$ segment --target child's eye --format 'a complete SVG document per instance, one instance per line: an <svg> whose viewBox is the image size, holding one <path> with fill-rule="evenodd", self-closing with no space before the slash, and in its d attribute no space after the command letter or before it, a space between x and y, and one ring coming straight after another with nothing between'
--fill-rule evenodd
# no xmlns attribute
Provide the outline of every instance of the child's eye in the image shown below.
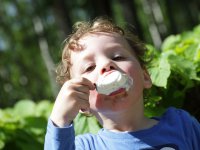
<svg viewBox="0 0 200 150"><path fill-rule="evenodd" d="M88 66L85 70L85 72L90 72L94 70L96 66L94 65L90 65L92 66Z"/></svg>
<svg viewBox="0 0 200 150"><path fill-rule="evenodd" d="M118 56L114 56L113 59L115 61L121 61L125 59L125 57L120 55L116 55Z"/></svg>

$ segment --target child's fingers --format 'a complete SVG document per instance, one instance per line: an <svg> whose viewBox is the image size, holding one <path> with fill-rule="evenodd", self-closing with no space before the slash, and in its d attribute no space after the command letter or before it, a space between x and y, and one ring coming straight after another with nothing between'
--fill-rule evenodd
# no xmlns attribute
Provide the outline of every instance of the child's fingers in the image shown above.
<svg viewBox="0 0 200 150"><path fill-rule="evenodd" d="M94 90L95 88L94 84L89 80L87 78L81 77L80 78L72 79L71 82L75 84L79 84L82 85L90 87L89 88L89 90Z"/></svg>
<svg viewBox="0 0 200 150"><path fill-rule="evenodd" d="M79 109L82 110L80 109L85 110L89 110L90 108L90 106L89 101L88 101L84 99L81 99L80 97L79 102L80 106Z"/></svg>
<svg viewBox="0 0 200 150"><path fill-rule="evenodd" d="M77 98L82 100L89 101L89 94L88 93L78 92L77 93Z"/></svg>
<svg viewBox="0 0 200 150"><path fill-rule="evenodd" d="M74 88L72 89L78 92L81 92L85 94L89 94L90 88L89 87L84 85L77 84L75 85L71 88Z"/></svg>

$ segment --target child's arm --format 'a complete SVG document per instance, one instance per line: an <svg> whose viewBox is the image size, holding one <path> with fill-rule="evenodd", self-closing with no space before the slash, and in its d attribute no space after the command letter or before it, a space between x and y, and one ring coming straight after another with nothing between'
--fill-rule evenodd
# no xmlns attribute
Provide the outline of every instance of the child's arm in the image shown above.
<svg viewBox="0 0 200 150"><path fill-rule="evenodd" d="M49 119L47 128L47 132L45 138L44 150L75 150L75 135L73 125L71 125L68 127L61 128L54 126L53 122Z"/></svg>
<svg viewBox="0 0 200 150"><path fill-rule="evenodd" d="M183 134L185 137L185 141L188 145L190 150L191 149L193 150L200 149L200 123L196 120L198 119L196 119L187 112L183 110L177 109L176 108L176 113L178 113L178 118L175 120L182 119L178 122L176 123L181 123L183 127L183 133L180 134Z"/></svg>
<svg viewBox="0 0 200 150"><path fill-rule="evenodd" d="M85 78L77 78L68 81L63 85L57 97L51 114L48 123L47 131L45 139L45 150L63 150L67 149L70 150L74 150L75 148L75 138L74 129L72 123L72 122L78 113L80 109L84 109L85 110L89 109L89 94L90 90L94 90L96 88L95 87L90 81Z"/></svg>
<svg viewBox="0 0 200 150"><path fill-rule="evenodd" d="M191 121L192 119L191 127L192 131L190 132L191 136L187 138L193 139L192 140L191 146L192 145L191 147L194 149L200 149L200 124L196 119L192 117Z"/></svg>

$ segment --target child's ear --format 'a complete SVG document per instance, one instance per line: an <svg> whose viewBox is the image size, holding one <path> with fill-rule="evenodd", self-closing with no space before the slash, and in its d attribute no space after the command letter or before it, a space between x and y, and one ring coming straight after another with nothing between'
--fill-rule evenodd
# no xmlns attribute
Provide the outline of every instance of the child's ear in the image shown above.
<svg viewBox="0 0 200 150"><path fill-rule="evenodd" d="M143 72L144 86L145 89L148 89L152 87L152 82L149 74L146 68L145 70L144 68Z"/></svg>

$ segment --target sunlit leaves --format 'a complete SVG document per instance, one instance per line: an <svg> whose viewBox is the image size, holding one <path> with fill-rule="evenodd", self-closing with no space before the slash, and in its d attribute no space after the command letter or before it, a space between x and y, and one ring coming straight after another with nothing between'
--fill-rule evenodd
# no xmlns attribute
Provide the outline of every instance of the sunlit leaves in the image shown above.
<svg viewBox="0 0 200 150"><path fill-rule="evenodd" d="M168 77L169 77L171 72L170 67L170 65L167 58L169 58L163 54L161 56L153 61L151 67L149 69L149 73L150 73L153 84L157 86L166 88L167 84Z"/></svg>
<svg viewBox="0 0 200 150"><path fill-rule="evenodd" d="M167 84L167 81L169 77L171 72L175 73L181 80L191 80L191 79L200 81L200 79L197 75L198 69L200 65L200 57L199 59L200 51L200 36L198 32L200 27L196 27L194 31L189 32L185 32L181 34L177 35L172 35L167 38L166 39L162 45L162 51L159 56L157 55L156 57L152 62L149 69L153 83L157 86L164 87L166 88Z"/></svg>
<svg viewBox="0 0 200 150"><path fill-rule="evenodd" d="M32 150L37 149L43 149L44 137L46 131L47 119L49 115L53 105L48 101L44 100L38 103L34 103L33 101L29 100L22 100L17 103L14 107L5 109L0 109L0 119L1 117L0 124L0 149L20 149L24 150L28 149Z"/></svg>
<svg viewBox="0 0 200 150"><path fill-rule="evenodd" d="M150 89L149 96L145 102L145 107L149 110L154 108L158 108L172 106L181 107L183 103L186 99L185 95L188 90L200 84L200 30L200 26L198 26L192 31L185 32L177 35L172 35L165 39L163 43L160 51L156 50L151 46L147 45L147 48L150 50L148 56L154 55L152 62L148 66L148 70L151 76L154 87ZM160 98L158 101L158 96Z"/></svg>

